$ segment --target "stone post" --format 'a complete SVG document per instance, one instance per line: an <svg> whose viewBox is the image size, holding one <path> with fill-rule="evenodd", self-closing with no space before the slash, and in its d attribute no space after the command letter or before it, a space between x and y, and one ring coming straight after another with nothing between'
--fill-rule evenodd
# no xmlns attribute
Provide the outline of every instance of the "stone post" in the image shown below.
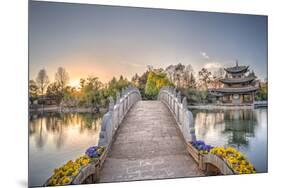
<svg viewBox="0 0 281 188"><path fill-rule="evenodd" d="M187 109L187 101L185 96L182 100L182 106L184 111L188 110Z"/></svg>
<svg viewBox="0 0 281 188"><path fill-rule="evenodd" d="M189 126L189 130L191 131L189 131L191 136L191 141L196 141L195 130L194 124L193 113L192 115L191 111L187 110L186 115L187 113L187 117L189 122L188 121Z"/></svg>
<svg viewBox="0 0 281 188"><path fill-rule="evenodd" d="M116 97L116 107L117 113L116 111L117 115L117 119L116 121L117 125L116 128L117 128L120 122L120 111L119 113L120 109L120 94L117 90Z"/></svg>
<svg viewBox="0 0 281 188"><path fill-rule="evenodd" d="M174 88L173 91L173 96L172 94L173 98L173 111L175 115L176 111L176 88Z"/></svg>
<svg viewBox="0 0 281 188"><path fill-rule="evenodd" d="M177 113L176 116L178 123L180 120L180 111L181 97L181 93L180 90L177 94L177 106L176 107L177 111L176 109Z"/></svg>

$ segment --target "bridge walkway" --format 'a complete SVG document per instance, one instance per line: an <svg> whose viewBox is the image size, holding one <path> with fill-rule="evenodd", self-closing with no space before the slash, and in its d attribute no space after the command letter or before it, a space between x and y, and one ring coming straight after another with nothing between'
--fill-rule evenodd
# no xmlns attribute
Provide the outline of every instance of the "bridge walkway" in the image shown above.
<svg viewBox="0 0 281 188"><path fill-rule="evenodd" d="M100 174L100 182L115 182L141 180L172 178L186 177L201 176L205 175L198 168L197 164L194 161L187 153L185 143L180 131L177 126L176 122L168 108L160 101L138 101L131 109L126 116L119 128L116 134L116 138L111 147Z"/></svg>

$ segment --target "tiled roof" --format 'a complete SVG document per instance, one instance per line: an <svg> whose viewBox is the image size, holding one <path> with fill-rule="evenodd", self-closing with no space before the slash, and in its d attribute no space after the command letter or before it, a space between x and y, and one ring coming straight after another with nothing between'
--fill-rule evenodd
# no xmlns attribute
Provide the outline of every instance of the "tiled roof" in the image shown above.
<svg viewBox="0 0 281 188"><path fill-rule="evenodd" d="M225 72L226 71L230 73L238 73L242 72L247 71L247 68L248 70L249 66L235 66L233 67L225 68Z"/></svg>
<svg viewBox="0 0 281 188"><path fill-rule="evenodd" d="M232 83L241 83L250 82L254 80L256 78L253 76L249 77L241 78L240 79L234 78L226 78L219 80L223 83L227 83L225 84Z"/></svg>
<svg viewBox="0 0 281 188"><path fill-rule="evenodd" d="M257 91L258 88L251 86L247 87L233 88L222 88L214 89L210 89L208 90L212 92L225 93L245 93Z"/></svg>

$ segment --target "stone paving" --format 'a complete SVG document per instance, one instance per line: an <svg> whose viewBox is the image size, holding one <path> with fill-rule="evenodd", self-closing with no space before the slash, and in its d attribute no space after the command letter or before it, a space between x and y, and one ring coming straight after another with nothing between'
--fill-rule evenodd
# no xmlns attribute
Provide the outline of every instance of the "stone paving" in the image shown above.
<svg viewBox="0 0 281 188"><path fill-rule="evenodd" d="M185 177L204 176L203 172L199 170L197 165L191 157L187 154L184 141L174 119L169 110L161 101L139 101L128 113L117 131L116 139L113 144L106 159L100 174L100 182L114 182L142 180Z"/></svg>

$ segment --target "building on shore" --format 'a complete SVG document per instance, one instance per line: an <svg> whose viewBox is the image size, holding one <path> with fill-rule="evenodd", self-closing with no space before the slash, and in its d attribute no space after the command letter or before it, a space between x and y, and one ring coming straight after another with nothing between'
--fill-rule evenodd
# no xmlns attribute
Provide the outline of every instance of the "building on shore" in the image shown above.
<svg viewBox="0 0 281 188"><path fill-rule="evenodd" d="M223 69L226 71L225 77L219 81L223 84L222 88L210 89L209 88L209 93L215 95L217 99L218 104L225 105L250 105L254 104L255 94L258 89L258 88L254 86L255 81L256 77L253 72L248 74L249 70L249 66L239 66L237 61L236 66Z"/></svg>

